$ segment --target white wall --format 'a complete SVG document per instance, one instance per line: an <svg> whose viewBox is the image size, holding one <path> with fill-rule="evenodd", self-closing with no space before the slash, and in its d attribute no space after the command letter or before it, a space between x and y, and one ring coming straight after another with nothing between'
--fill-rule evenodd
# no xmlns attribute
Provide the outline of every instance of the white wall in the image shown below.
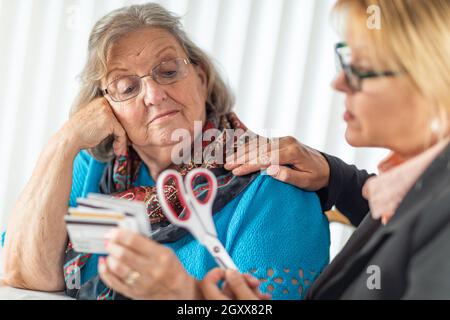
<svg viewBox="0 0 450 320"><path fill-rule="evenodd" d="M237 94L236 111L243 121L256 132L264 133L271 129L274 135L293 135L305 143L338 156L345 160L374 171L376 163L386 152L378 150L354 150L345 143L342 98L331 90L330 84L335 72L333 46L337 40L329 15L334 0L168 0L157 1L183 17L185 27L197 43L215 58ZM15 200L29 178L39 154L48 139L67 119L69 107L77 91L76 77L84 63L89 31L97 19L115 8L144 1L102 0L1 0L0 7L0 226L4 227ZM333 242L347 238L340 227L333 227Z"/></svg>

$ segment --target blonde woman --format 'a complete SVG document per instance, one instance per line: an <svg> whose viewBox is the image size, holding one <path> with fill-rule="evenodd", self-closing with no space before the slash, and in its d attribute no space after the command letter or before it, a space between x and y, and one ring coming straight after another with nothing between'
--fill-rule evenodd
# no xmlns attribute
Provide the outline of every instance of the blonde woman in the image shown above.
<svg viewBox="0 0 450 320"><path fill-rule="evenodd" d="M319 190L328 206L335 204L359 227L342 251L314 283L308 293L309 299L450 299L450 129L450 0L415 1L399 0L338 0L335 11L348 21L345 36L347 42L336 45L336 52L341 70L333 84L334 88L346 96L344 119L347 123L346 140L355 147L380 147L390 149L393 153L379 165L380 176L373 177L333 157L316 152L290 139L285 140L280 149L282 162L291 167L270 166L268 172L278 179L313 190ZM238 273L212 270L202 282L203 293L206 298L231 298L247 299L256 298ZM367 23L367 8L374 5L381 10L381 30L369 29ZM239 174L255 170L248 163L230 164L226 166ZM230 289L225 295L215 284L224 277Z"/></svg>

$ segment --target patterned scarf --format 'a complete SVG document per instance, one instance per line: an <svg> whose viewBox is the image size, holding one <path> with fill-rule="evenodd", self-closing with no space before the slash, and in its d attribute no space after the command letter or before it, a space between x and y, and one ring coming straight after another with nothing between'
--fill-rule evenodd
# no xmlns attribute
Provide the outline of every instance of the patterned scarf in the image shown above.
<svg viewBox="0 0 450 320"><path fill-rule="evenodd" d="M218 118L210 115L203 129L203 133L210 129L218 129L221 133L214 142L202 141L202 149L197 151L203 154L195 154L193 148L189 164L174 165L170 168L178 171L183 177L192 170L200 167L210 169L216 176L218 183L218 193L213 208L213 212L219 211L248 185L254 176L239 179L223 168L223 159L233 151L237 150L240 135L236 134L232 137L227 137L227 129L231 129L235 132L244 133L248 130L233 112ZM152 239L161 243L177 241L186 234L186 231L171 224L165 216L157 197L156 187L140 186L135 185L140 168L143 164L136 152L130 147L128 154L117 158L110 162L106 169L100 184L100 191L105 194L110 194L114 197L124 199L142 201L146 203L148 216L152 227ZM168 183L164 191L172 206L178 214L182 214L183 209L178 198L178 192L172 180ZM200 178L194 181L194 195L204 197L209 186ZM222 150L223 154L214 156L214 150ZM203 159L201 164L196 163L194 159ZM230 141L233 137L235 141Z"/></svg>
<svg viewBox="0 0 450 320"><path fill-rule="evenodd" d="M392 151L378 166L380 174L367 180L363 188L363 196L368 200L372 217L375 221L381 218L382 225L386 225L395 214L399 206L413 186L419 179L419 178L450 142L450 137L438 143L410 159L405 159Z"/></svg>
<svg viewBox="0 0 450 320"><path fill-rule="evenodd" d="M213 213L218 212L241 193L257 176L256 174L241 177L237 177L223 167L223 159L229 154L237 151L238 146L246 142L240 137L245 137L244 133L248 132L247 128L237 117L233 112L218 118L210 115L204 127L203 132L209 129L218 129L221 133L213 142L202 142L201 156L192 152L191 162L170 167L181 173L183 177L190 171L200 167L210 169L216 176L218 183L217 195L213 205ZM133 148L129 148L127 154L115 158L106 165L104 173L100 182L100 193L109 194L116 198L142 201L146 203L148 216L152 227L152 240L162 243L175 242L186 235L188 231L171 224L165 217L157 197L156 187L142 186L134 186L143 163ZM114 293L103 285L97 276L76 292L72 290L67 294L81 298L111 299L115 297ZM91 255L75 253L69 244L66 254L64 270L67 283L73 277L73 273L86 264ZM164 192L178 214L182 214L183 209L177 195L178 191L173 184L168 183ZM194 181L194 193L200 200L204 197L209 186L200 178ZM202 164L197 164L194 160L204 155ZM213 150L222 150L224 154L217 153ZM230 132L237 133L229 137Z"/></svg>

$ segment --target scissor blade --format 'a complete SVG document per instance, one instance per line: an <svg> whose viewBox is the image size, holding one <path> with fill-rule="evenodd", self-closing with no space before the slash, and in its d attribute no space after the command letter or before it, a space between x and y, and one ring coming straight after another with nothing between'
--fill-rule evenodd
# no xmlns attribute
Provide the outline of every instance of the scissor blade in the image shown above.
<svg viewBox="0 0 450 320"><path fill-rule="evenodd" d="M211 235L207 235L204 240L204 244L207 249L214 258L219 266L224 269L231 269L238 270L232 259L222 244L217 237Z"/></svg>
<svg viewBox="0 0 450 320"><path fill-rule="evenodd" d="M192 208L197 220L201 224L202 228L206 233L206 235L210 235L216 237L217 237L217 233L212 215L209 209L204 207L200 207L196 202L190 201L191 205Z"/></svg>

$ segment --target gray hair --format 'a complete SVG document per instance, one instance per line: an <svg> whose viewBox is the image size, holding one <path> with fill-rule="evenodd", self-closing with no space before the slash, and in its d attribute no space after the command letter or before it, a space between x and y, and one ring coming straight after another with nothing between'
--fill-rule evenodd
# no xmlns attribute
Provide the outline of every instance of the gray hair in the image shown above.
<svg viewBox="0 0 450 320"><path fill-rule="evenodd" d="M100 19L94 26L89 39L87 62L80 76L81 82L81 88L70 112L70 117L97 97L103 96L101 89L101 82L107 71L107 57L109 49L120 38L136 30L147 27L157 27L165 29L175 37L186 52L191 62L202 68L206 75L207 81L207 98L206 103L217 118L231 111L234 104L234 97L230 89L224 82L209 56L205 52L192 42L184 30L179 17L154 2L141 5L133 5L115 10ZM114 158L114 154L112 146L113 137L107 137L102 143L87 151L99 161L106 162Z"/></svg>

